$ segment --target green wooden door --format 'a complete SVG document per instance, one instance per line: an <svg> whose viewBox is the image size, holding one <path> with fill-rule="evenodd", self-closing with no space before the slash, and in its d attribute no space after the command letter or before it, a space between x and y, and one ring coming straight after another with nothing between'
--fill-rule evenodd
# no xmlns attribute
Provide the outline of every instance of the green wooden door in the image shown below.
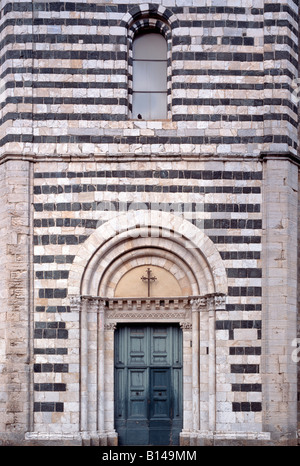
<svg viewBox="0 0 300 466"><path fill-rule="evenodd" d="M118 326L115 337L115 428L119 435L119 445L179 445L179 434L182 428L182 333L178 325L154 325L148 326L136 325Z"/></svg>

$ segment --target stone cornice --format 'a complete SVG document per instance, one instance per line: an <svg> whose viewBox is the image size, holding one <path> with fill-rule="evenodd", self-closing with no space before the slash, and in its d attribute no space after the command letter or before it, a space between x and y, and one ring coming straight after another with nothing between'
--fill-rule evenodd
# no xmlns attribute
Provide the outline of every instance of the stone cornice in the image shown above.
<svg viewBox="0 0 300 466"><path fill-rule="evenodd" d="M214 154L201 154L197 155L193 154L171 153L153 153L137 154L133 153L119 154L90 154L86 156L78 155L67 155L67 154L43 156L31 153L27 154L9 153L5 153L0 156L0 165L12 160L17 161L28 161L33 163L42 162L101 162L120 162L143 161L155 162L156 161L176 161L180 160L185 161L206 161L208 160L224 162L228 161L232 162L247 161L257 161L264 162L271 159L274 160L279 159L284 160L288 160L300 167L300 156L291 152L269 152L262 152L258 155L240 154L241 155L231 154L225 154L218 156Z"/></svg>
<svg viewBox="0 0 300 466"><path fill-rule="evenodd" d="M282 153L274 152L261 152L260 157L260 159L264 162L268 160L287 160L295 164L299 167L300 167L300 157L298 154L294 154L290 152L280 152Z"/></svg>
<svg viewBox="0 0 300 466"><path fill-rule="evenodd" d="M205 161L209 160L222 162L231 161L229 162L248 161L260 161L261 157L256 155L242 154L238 155L234 154L225 154L216 156L216 154L195 154L166 152L162 153L153 153L137 154L129 152L125 154L90 154L85 156L79 155L69 155L65 154L57 155L57 154L45 156L32 153L27 154L9 153L5 153L0 156L0 165L12 160L17 161L28 161L33 163L42 162L63 162L67 163L76 162L114 162L118 163L122 162L143 161L147 161L151 162L162 161Z"/></svg>

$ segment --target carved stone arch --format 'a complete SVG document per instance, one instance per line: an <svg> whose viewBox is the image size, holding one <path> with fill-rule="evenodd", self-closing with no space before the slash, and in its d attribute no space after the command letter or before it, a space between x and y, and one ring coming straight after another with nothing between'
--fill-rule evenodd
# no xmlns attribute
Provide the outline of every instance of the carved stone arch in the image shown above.
<svg viewBox="0 0 300 466"><path fill-rule="evenodd" d="M128 252L134 254L143 247L149 247L163 258L163 252L171 253L175 262L181 269L186 271L191 280L194 294L227 294L227 275L221 256L213 243L205 234L190 222L183 218L170 213L157 211L131 211L124 214L118 215L98 228L85 242L79 249L70 270L68 285L69 295L96 295L105 289L104 283L107 282L110 267L114 267L117 261L125 258Z"/></svg>
<svg viewBox="0 0 300 466"><path fill-rule="evenodd" d="M133 23L145 18L147 19L151 18L160 20L170 25L171 28L178 26L178 21L176 15L169 9L161 5L152 3L146 3L144 4L136 5L127 12L122 18L120 25L121 26L129 28Z"/></svg>
<svg viewBox="0 0 300 466"><path fill-rule="evenodd" d="M131 250L119 255L104 274L99 285L99 290L98 294L110 298L115 296L115 290L125 274L134 268L140 267L145 265L154 267L158 266L171 273L178 283L181 289L181 295L187 296L199 294L199 290L197 280L193 271L189 265L180 257L172 252L168 249L168 243L167 241L164 248L151 238L145 238L144 245L138 240L131 244Z"/></svg>
<svg viewBox="0 0 300 466"><path fill-rule="evenodd" d="M182 242L175 238L163 237L159 237L160 231L152 225L150 235L148 227L131 228L128 232L124 232L112 238L101 248L96 252L90 262L89 267L85 272L82 282L81 294L108 296L112 294L107 292L108 288L108 280L112 281L112 276L117 270L120 274L120 264L132 263L139 257L156 257L167 260L167 258L183 272L193 295L212 293L214 290L212 280L209 275L209 271L203 258L199 251L189 251Z"/></svg>

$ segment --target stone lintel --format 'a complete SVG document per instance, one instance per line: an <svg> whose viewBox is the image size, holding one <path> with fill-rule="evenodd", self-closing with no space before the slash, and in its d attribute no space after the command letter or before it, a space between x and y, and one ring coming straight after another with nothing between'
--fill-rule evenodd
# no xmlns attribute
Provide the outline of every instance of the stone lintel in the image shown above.
<svg viewBox="0 0 300 466"><path fill-rule="evenodd" d="M91 303L97 303L103 306L106 312L121 310L119 311L130 310L136 311L159 310L186 310L191 307L195 310L199 310L210 309L212 305L216 310L219 308L224 308L226 296L222 294L214 294L216 293L203 296L197 296L161 297L152 297L148 298L144 297L123 297L111 298L95 296L71 296L70 299L71 306L74 311L79 310L80 301L81 302L85 301Z"/></svg>

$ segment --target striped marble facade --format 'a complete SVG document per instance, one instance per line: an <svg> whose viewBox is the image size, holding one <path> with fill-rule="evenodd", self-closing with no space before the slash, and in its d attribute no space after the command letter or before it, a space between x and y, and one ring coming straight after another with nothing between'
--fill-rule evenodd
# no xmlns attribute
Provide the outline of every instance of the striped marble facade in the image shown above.
<svg viewBox="0 0 300 466"><path fill-rule="evenodd" d="M1 19L1 40L2 44L1 71L2 86L1 101L1 150L3 154L25 153L29 155L50 156L103 156L157 154L245 155L252 156L267 151L289 151L295 154L297 147L297 106L293 97L295 79L297 75L297 33L298 9L296 1L265 2L257 0L242 6L245 2L218 2L223 6L192 5L188 2L175 2L167 8L159 4L83 2L2 2ZM130 121L131 91L131 62L130 45L133 32L145 26L149 21L148 17L158 29L169 28L169 120L159 123Z"/></svg>
<svg viewBox="0 0 300 466"><path fill-rule="evenodd" d="M205 320L212 309L199 310L199 355L198 419L193 428L185 429L182 445L226 444L230 441L246 444L297 444L297 364L290 357L297 334L297 284L298 128L298 0L170 0L147 3L139 0L19 1L0 0L1 63L0 166L0 259L2 264L0 302L1 368L11 367L0 376L0 428L0 444L117 444L109 411L113 411L109 377L105 371L105 422L94 369L88 364L82 368L82 353L87 348L91 362L102 357L103 347L98 349L94 329L102 305L83 293L86 271L96 256L97 241L113 240L113 218L154 212L154 218L179 219L199 233L199 254L206 263L206 277L215 276L217 286L213 297L212 283L204 284L203 300L222 298L221 306L214 306L213 329ZM168 47L168 118L164 120L132 120L132 42L135 34L149 27L165 36ZM82 409L85 389L98 409L100 422L89 431L82 428L86 413ZM111 370L115 319L100 328L108 350L101 368ZM156 266L183 252L178 243L170 241L166 255L148 259ZM186 345L184 357L192 357L192 321L181 322ZM114 259L110 251L102 260L107 270L123 253L116 239ZM160 232L151 245L150 232L146 247L159 251ZM132 242L131 266L138 262L133 253L140 245ZM187 396L186 413L191 413L193 400ZM186 385L190 391L192 375L187 368ZM130 256L130 242L127 237L123 250ZM152 229L150 222L135 227ZM94 338L88 341L89 330Z"/></svg>

